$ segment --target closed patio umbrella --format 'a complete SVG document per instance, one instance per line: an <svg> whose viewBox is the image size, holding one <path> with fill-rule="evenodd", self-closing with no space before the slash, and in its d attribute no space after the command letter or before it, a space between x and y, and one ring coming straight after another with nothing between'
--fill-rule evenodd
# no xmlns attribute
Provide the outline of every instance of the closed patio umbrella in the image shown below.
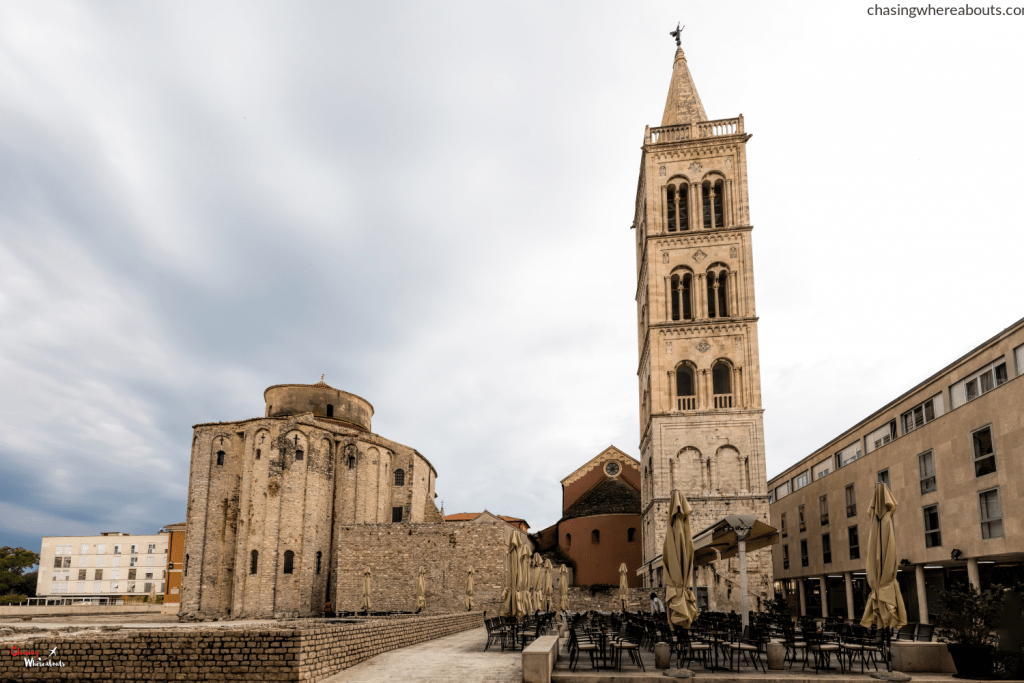
<svg viewBox="0 0 1024 683"><path fill-rule="evenodd" d="M467 611L471 611L473 607L474 577L474 568L471 566L468 570L466 588L466 596L465 603Z"/></svg>
<svg viewBox="0 0 1024 683"><path fill-rule="evenodd" d="M551 574L553 569L550 559L546 559L543 566L544 570L544 582L543 586L544 596L544 607L545 611L550 611L554 608L553 597L553 587Z"/></svg>
<svg viewBox="0 0 1024 683"><path fill-rule="evenodd" d="M517 616L518 607L519 559L520 541L518 533L511 533L506 553L506 584L503 591L502 600L502 616L509 617Z"/></svg>
<svg viewBox="0 0 1024 683"><path fill-rule="evenodd" d="M667 617L670 627L688 628L698 616L696 601L692 591L694 550L690 519L692 510L683 494L677 490L672 490L667 523L667 531L663 548L663 562L666 578L666 603Z"/></svg>
<svg viewBox="0 0 1024 683"><path fill-rule="evenodd" d="M426 603L425 568L421 567L417 583L417 612L426 608Z"/></svg>
<svg viewBox="0 0 1024 683"><path fill-rule="evenodd" d="M370 608L370 577L371 573L369 568L365 568L364 572L362 590L362 611L369 612Z"/></svg>
<svg viewBox="0 0 1024 683"><path fill-rule="evenodd" d="M886 485L879 481L875 486L869 517L871 526L866 565L866 578L871 589L861 622L862 626L869 627L874 624L886 629L899 628L907 623L906 610L896 578L899 560L893 522L893 516L897 503ZM891 672L891 659L888 663Z"/></svg>
<svg viewBox="0 0 1024 683"><path fill-rule="evenodd" d="M520 548L519 567L518 604L517 618L522 618L532 611L531 584L531 563L532 557L528 546L522 545Z"/></svg>
<svg viewBox="0 0 1024 683"><path fill-rule="evenodd" d="M628 570L625 563L621 563L619 569L619 595L623 611L626 611L628 596L628 589L629 591L627 574Z"/></svg>
<svg viewBox="0 0 1024 683"><path fill-rule="evenodd" d="M533 592L532 596L533 608L538 611L544 609L543 578L543 564L539 553L534 553L533 558Z"/></svg>
<svg viewBox="0 0 1024 683"><path fill-rule="evenodd" d="M566 566L562 564L559 571L560 575L559 581L560 599L560 609L564 611L568 611L568 570Z"/></svg>

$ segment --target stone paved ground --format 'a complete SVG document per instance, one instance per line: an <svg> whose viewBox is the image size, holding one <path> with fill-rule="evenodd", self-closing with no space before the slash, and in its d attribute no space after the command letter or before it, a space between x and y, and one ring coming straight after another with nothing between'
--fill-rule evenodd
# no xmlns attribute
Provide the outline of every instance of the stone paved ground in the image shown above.
<svg viewBox="0 0 1024 683"><path fill-rule="evenodd" d="M326 679L320 683L390 683L396 681L403 683L520 683L522 679L521 652L501 651L500 646L484 651L486 631L482 627L381 654Z"/></svg>

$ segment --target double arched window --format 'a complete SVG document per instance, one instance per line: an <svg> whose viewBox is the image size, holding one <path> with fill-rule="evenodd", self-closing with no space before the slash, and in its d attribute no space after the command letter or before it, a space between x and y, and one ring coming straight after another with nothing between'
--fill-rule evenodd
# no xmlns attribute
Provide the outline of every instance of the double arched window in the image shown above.
<svg viewBox="0 0 1024 683"><path fill-rule="evenodd" d="M668 232L687 231L689 227L689 187L681 182L678 186L671 184L666 187L666 215Z"/></svg>
<svg viewBox="0 0 1024 683"><path fill-rule="evenodd" d="M721 358L714 361L710 369L698 369L690 360L681 361L675 368L672 388L674 392L672 409L681 411L692 410L723 409L743 407L742 392L741 369L735 367L729 359Z"/></svg>
<svg viewBox="0 0 1024 683"><path fill-rule="evenodd" d="M703 213L703 229L709 229L725 227L724 212L724 183L722 179L712 178L702 183L701 194Z"/></svg>
<svg viewBox="0 0 1024 683"><path fill-rule="evenodd" d="M729 313L728 297L729 281L729 271L723 270L709 270L706 276L707 298L707 310L709 318L715 318L728 317Z"/></svg>
<svg viewBox="0 0 1024 683"><path fill-rule="evenodd" d="M675 321L680 320L694 320L692 296L693 275L685 271L681 271L671 275L671 319Z"/></svg>

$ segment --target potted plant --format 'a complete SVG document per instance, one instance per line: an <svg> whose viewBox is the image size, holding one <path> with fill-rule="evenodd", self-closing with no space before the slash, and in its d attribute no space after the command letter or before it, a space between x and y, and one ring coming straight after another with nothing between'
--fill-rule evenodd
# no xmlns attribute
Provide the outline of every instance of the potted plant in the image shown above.
<svg viewBox="0 0 1024 683"><path fill-rule="evenodd" d="M939 639L945 643L957 669L958 676L966 678L987 678L992 676L992 655L995 649L996 638L991 631L997 624L1004 597L1002 586L994 585L988 590L979 593L970 585L952 587L940 593L941 610L936 623Z"/></svg>

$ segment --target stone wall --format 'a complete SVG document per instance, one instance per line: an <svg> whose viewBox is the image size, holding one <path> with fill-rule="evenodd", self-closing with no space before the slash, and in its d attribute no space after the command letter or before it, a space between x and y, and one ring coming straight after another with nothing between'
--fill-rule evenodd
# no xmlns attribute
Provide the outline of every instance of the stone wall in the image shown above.
<svg viewBox="0 0 1024 683"><path fill-rule="evenodd" d="M443 523L403 524L345 526L336 539L337 590L334 604L339 612L361 609L363 574L367 567L370 571L371 610L416 610L416 584L421 566L426 569L427 612L464 611L465 588L468 567L474 567L474 607L493 615L497 613L505 577L505 525L482 523L457 524Z"/></svg>
<svg viewBox="0 0 1024 683"><path fill-rule="evenodd" d="M100 635L53 637L34 634L11 644L21 650L36 651L44 658L53 647L58 648L50 662L63 662L63 666L25 667L24 657L0 657L0 680L75 679L132 681L179 680L245 681L258 680L293 681L318 681L380 653L482 626L482 613L478 611L451 615L433 615L402 619L375 619L356 624L329 624L312 620L293 628L285 622L266 627L186 628L121 631Z"/></svg>
<svg viewBox="0 0 1024 683"><path fill-rule="evenodd" d="M601 591L593 593L586 587L570 587L568 591L569 611L579 612L591 610L602 611L620 611L622 607L618 588L608 591ZM651 607L650 592L656 592L663 600L665 593L664 589L630 588L627 603L627 610L634 612L639 611L648 612Z"/></svg>

